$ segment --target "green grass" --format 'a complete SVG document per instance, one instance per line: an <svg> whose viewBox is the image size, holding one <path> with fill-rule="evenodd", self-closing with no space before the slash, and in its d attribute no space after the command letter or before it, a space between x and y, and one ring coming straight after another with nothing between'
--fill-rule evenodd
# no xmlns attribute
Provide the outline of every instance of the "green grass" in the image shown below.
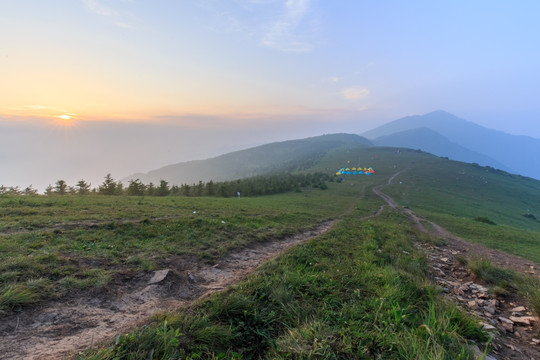
<svg viewBox="0 0 540 360"><path fill-rule="evenodd" d="M437 213L430 213L429 215L425 214L429 219L442 226L452 233L469 241L475 242L497 250L516 255L536 262L540 262L540 232L521 229L507 225L499 224L495 226L476 221L473 219Z"/></svg>
<svg viewBox="0 0 540 360"><path fill-rule="evenodd" d="M386 148L351 149L337 149L327 154L313 169L320 171L334 171L347 164L373 167L376 173L372 176L344 176L343 188L357 189L363 186L369 188L375 184L383 182L394 173L404 170L383 191L394 199L398 204L409 208L415 213L444 227L451 232L467 240L522 257L540 263L540 221L540 181L510 174L490 168L448 160L414 150Z"/></svg>
<svg viewBox="0 0 540 360"><path fill-rule="evenodd" d="M393 149L379 149L357 152L357 157L372 159L376 173L386 176L393 172L406 169L383 191L402 206L406 206L417 214L442 226L453 233L467 240L510 253L535 261L540 263L540 223L536 219L540 211L540 181L510 174L490 168L448 160L410 150L403 150L398 156ZM342 158L346 155L336 153L336 158ZM355 178L347 178L347 181L359 181ZM349 154L350 159L356 157ZM376 180L372 178L366 181Z"/></svg>
<svg viewBox="0 0 540 360"><path fill-rule="evenodd" d="M410 169L396 178L392 186L386 188L386 192L402 205L407 206L420 213L429 215L435 213L473 219L479 217L487 218L497 224L502 224L523 230L540 231L540 222L523 215L530 214L540 214L540 181L515 175L511 175L488 168L433 157L412 164Z"/></svg>
<svg viewBox="0 0 540 360"><path fill-rule="evenodd" d="M4 230L28 229L18 233L5 233L0 236L0 290L22 287L34 293L34 302L62 296L72 290L106 286L118 271L151 271L157 269L163 258L179 255L194 256L211 263L231 250L266 240L283 238L315 227L322 222L340 217L358 201L359 195L340 191L336 184L330 184L331 189L324 191L318 189L296 193L248 198L186 198L182 197L152 198L89 196L50 197L40 196L30 197L22 196L0 197L5 220ZM90 220L100 222L88 224Z"/></svg>
<svg viewBox="0 0 540 360"><path fill-rule="evenodd" d="M0 231L16 231L22 229L39 230L43 228L52 228L56 225L68 225L73 222L86 221L91 225L95 223L110 223L149 218L156 218L182 216L187 216L196 210L211 209L214 216L219 215L216 209L221 209L221 213L242 211L252 213L259 209L263 209L277 213L284 208L294 211L321 200L317 207L322 212L327 212L330 216L338 210L339 204L335 202L321 202L328 197L335 197L340 195L334 193L330 195L317 190L312 190L297 194L288 194L236 199L227 199L206 197L202 198L170 197L142 197L90 195L86 196L0 196L0 217L3 221L0 225ZM346 197L341 199L347 201Z"/></svg>
<svg viewBox="0 0 540 360"><path fill-rule="evenodd" d="M472 272L489 286L491 291L501 296L517 293L527 300L530 308L538 315L540 315L540 279L525 274L517 273L511 270L500 268L495 266L486 258L473 258L468 265Z"/></svg>
<svg viewBox="0 0 540 360"><path fill-rule="evenodd" d="M517 286L516 283L518 279L513 271L496 267L486 258L476 258L469 261L468 265L471 271L486 284L494 287L498 287L506 291L515 290Z"/></svg>
<svg viewBox="0 0 540 360"><path fill-rule="evenodd" d="M35 303L37 297L36 292L29 288L26 288L22 286L7 286L0 289L0 314L19 308L23 306Z"/></svg>
<svg viewBox="0 0 540 360"><path fill-rule="evenodd" d="M142 272L159 268L161 260L173 256L192 256L208 262L216 261L230 250L308 230L327 220L343 219L332 231L266 264L246 281L178 313L158 316L153 323L118 337L99 351L88 351L80 359L223 359L259 358L276 359L372 359L471 359L470 340L485 342L486 338L475 320L444 300L426 279L426 259L413 247L416 240L432 240L412 229L407 219L386 208L379 217L363 221L358 220L374 213L383 202L370 191L373 186L385 183L393 173L404 171L383 191L405 206L463 238L540 262L540 182L477 166L450 161L417 151L386 148L363 149L352 147L333 150L318 160L310 170L332 173L344 166L374 167L373 176L344 176L344 183L328 183L328 191L314 190L250 198L221 198L68 196L64 197L25 196L0 196L0 312L4 313L63 295L74 289L106 287L119 271ZM537 283L473 259L467 263L491 286L506 291L514 288L527 297L535 311L540 310L540 288Z"/></svg>
<svg viewBox="0 0 540 360"><path fill-rule="evenodd" d="M406 220L392 213L386 213L382 218L362 223L355 220L361 214L357 211L330 232L290 251L285 255L266 264L244 282L229 290L215 295L181 312L158 316L153 323L118 337L115 342L105 346L99 351L89 351L77 359L139 359L156 358L179 359L364 359L378 358L391 359L473 359L467 343L471 340L480 342L488 340L476 321L451 304L443 300L432 285L426 281L427 266L423 255L415 250L412 239L419 235L405 225Z"/></svg>

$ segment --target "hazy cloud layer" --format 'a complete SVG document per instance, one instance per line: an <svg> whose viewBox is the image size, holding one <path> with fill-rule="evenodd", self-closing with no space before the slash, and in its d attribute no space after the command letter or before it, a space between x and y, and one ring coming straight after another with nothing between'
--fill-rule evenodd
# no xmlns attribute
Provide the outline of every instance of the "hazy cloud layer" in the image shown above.
<svg viewBox="0 0 540 360"><path fill-rule="evenodd" d="M344 89L340 92L345 99L353 101L358 100L365 99L369 97L371 93L369 89L360 87L352 87Z"/></svg>
<svg viewBox="0 0 540 360"><path fill-rule="evenodd" d="M372 123L359 123L357 112L331 114L270 117L227 118L211 116L160 117L151 122L108 122L76 121L73 126L62 126L49 119L37 119L21 121L0 118L0 185L25 187L31 184L42 192L47 185L62 179L72 185L82 178L95 186L99 185L107 173L111 173L115 179L119 179L138 172L146 172L159 167L184 161L207 158L274 141L281 141L355 129L357 133L372 128ZM285 125L288 132L282 132Z"/></svg>

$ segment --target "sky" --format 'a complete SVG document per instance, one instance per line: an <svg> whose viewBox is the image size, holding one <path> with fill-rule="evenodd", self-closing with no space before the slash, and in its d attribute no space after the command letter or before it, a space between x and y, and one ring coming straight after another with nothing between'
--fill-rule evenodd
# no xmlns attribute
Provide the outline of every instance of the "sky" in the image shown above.
<svg viewBox="0 0 540 360"><path fill-rule="evenodd" d="M414 0L153 0L0 0L0 185L43 188L62 178L72 185L82 178L97 186L108 172L116 179L177 162L206 158L264 143L339 132L359 133L405 116L443 110L483 126L513 134L540 138L540 86L539 1L467 0L446 1Z"/></svg>

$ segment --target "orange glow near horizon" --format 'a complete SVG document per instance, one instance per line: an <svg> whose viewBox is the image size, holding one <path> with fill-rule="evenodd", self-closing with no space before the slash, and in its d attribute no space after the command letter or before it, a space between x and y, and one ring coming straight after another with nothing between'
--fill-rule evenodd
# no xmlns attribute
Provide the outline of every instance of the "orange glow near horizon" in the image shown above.
<svg viewBox="0 0 540 360"><path fill-rule="evenodd" d="M314 117L330 117L336 120L351 112L357 112L357 109L322 108L312 108L307 106L275 103L253 103L245 106L239 111L235 104L230 106L226 104L209 102L209 106L193 106L189 108L179 109L172 106L148 109L143 107L126 111L122 109L115 111L99 111L102 109L86 109L82 111L75 104L68 107L57 105L26 105L12 108L4 113L0 110L0 118L10 119L14 121L37 121L42 120L58 127L72 127L82 123L95 122L105 122L171 124L193 128L225 127L236 126L255 126L260 123L259 119L272 118L272 122L277 123L289 122L293 116L296 121L312 121Z"/></svg>
<svg viewBox="0 0 540 360"><path fill-rule="evenodd" d="M64 114L56 117L58 119L56 122L56 124L67 127L72 126L75 124L75 118L74 114Z"/></svg>

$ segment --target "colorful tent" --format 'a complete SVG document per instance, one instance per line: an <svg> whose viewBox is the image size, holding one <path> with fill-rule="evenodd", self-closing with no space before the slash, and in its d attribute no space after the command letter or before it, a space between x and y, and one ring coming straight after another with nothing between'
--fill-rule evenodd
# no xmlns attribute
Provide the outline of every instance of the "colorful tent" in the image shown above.
<svg viewBox="0 0 540 360"><path fill-rule="evenodd" d="M375 172L373 168L371 167L368 168L364 167L353 167L351 168L347 167L343 167L338 170L335 175L337 176L344 175L371 175Z"/></svg>

